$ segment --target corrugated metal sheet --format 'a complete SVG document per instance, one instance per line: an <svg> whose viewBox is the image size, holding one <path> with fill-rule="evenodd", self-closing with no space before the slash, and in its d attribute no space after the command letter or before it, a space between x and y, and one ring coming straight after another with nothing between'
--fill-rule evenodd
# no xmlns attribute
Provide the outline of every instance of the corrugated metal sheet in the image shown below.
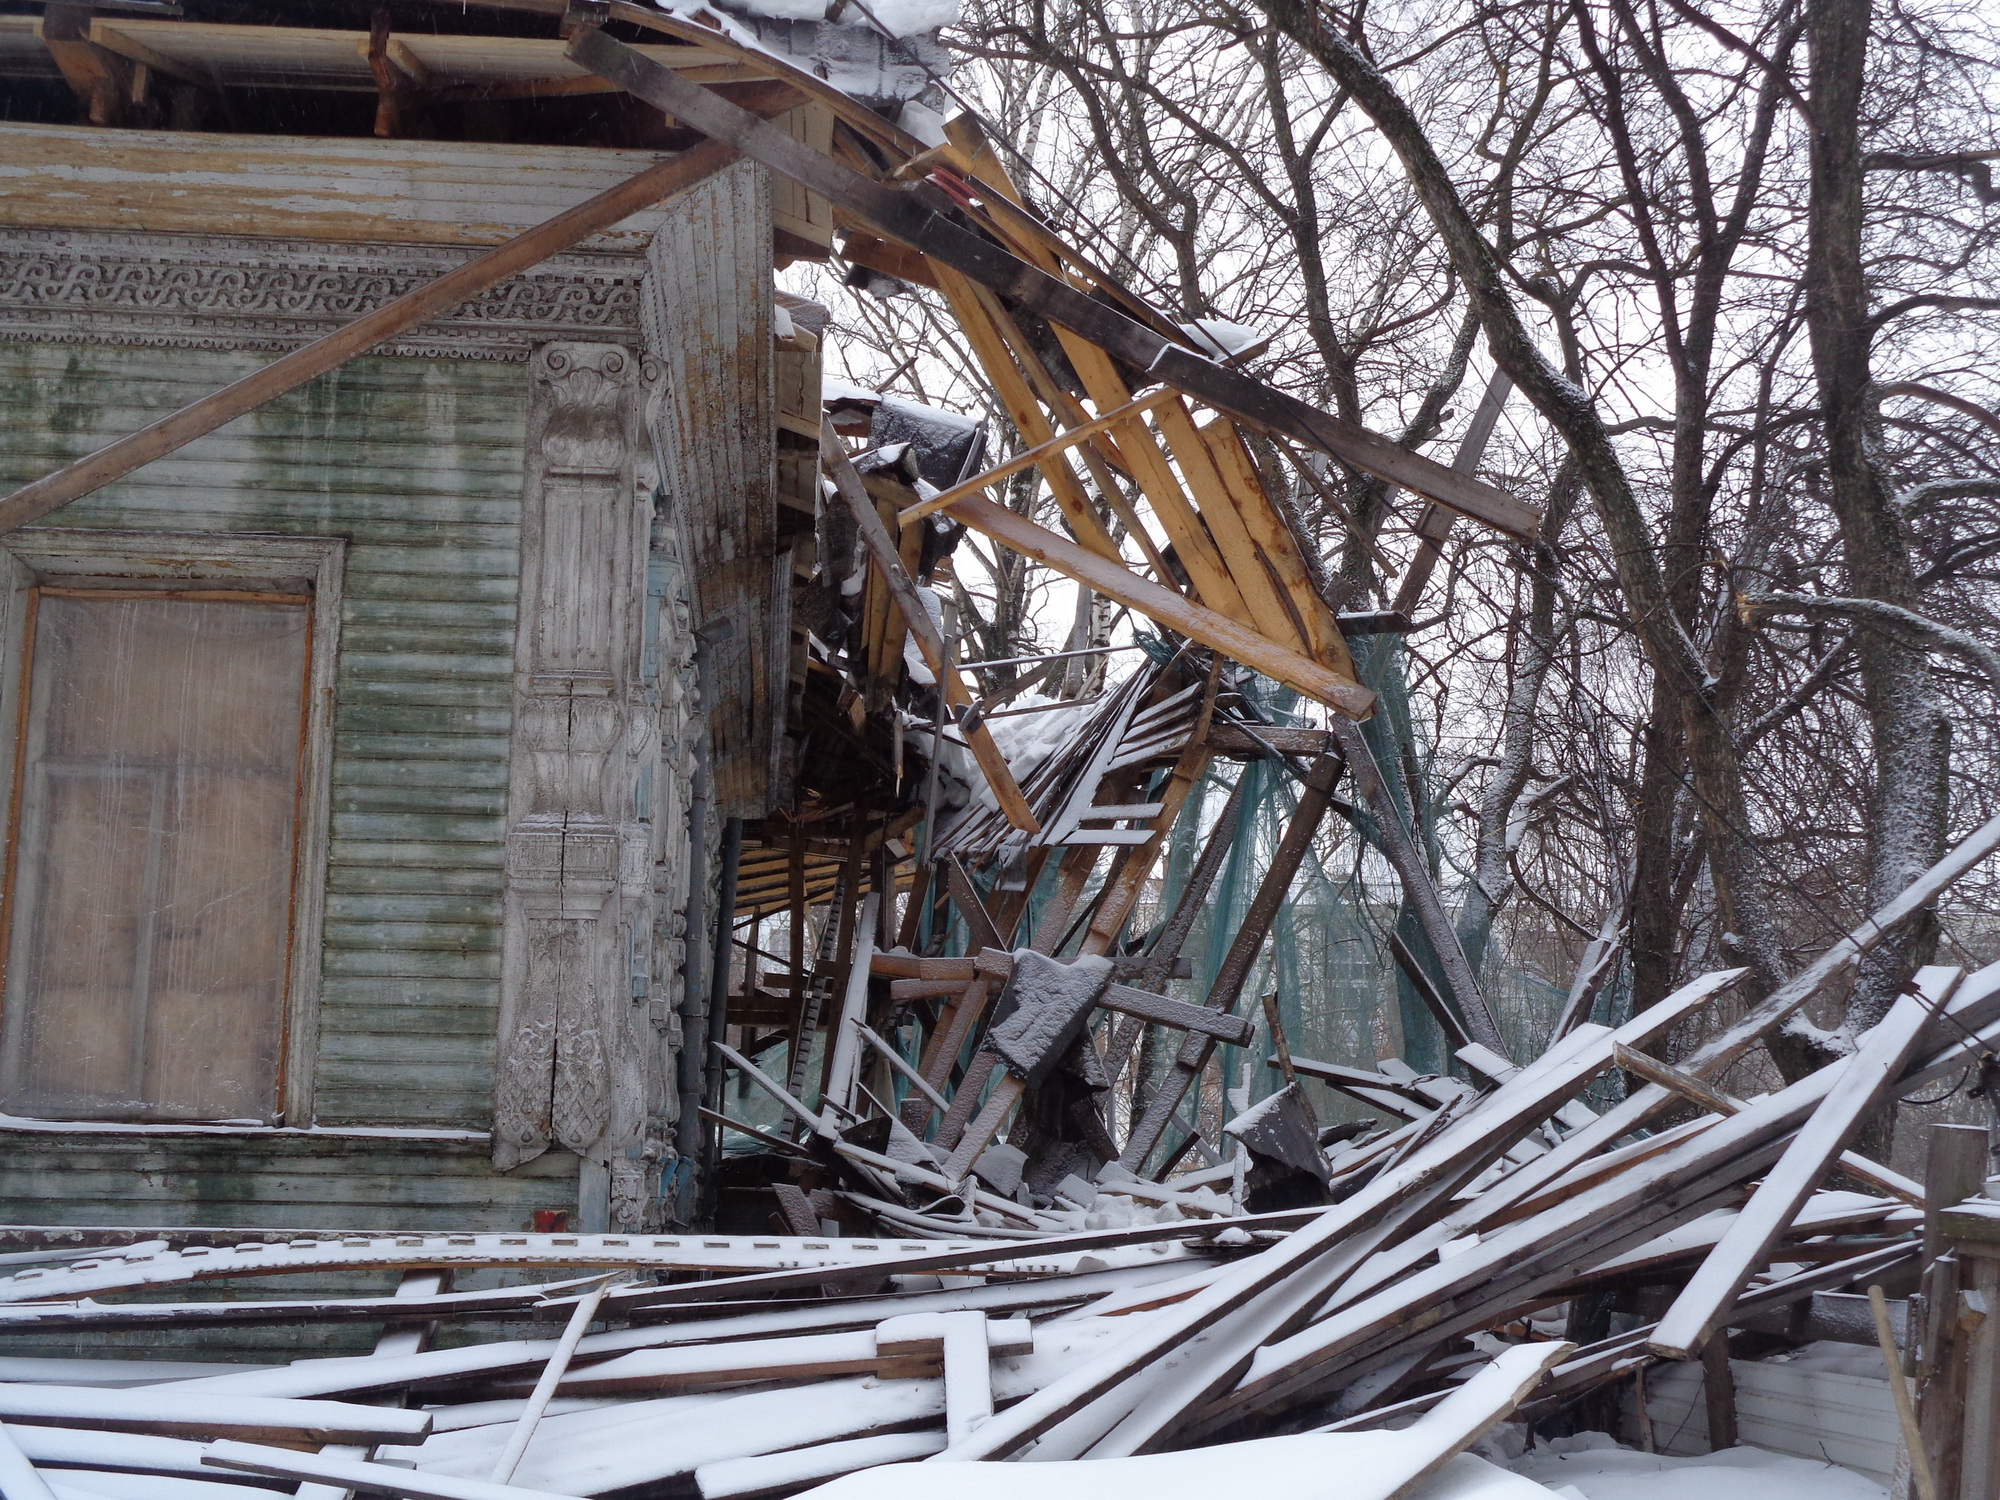
<svg viewBox="0 0 2000 1500"><path fill-rule="evenodd" d="M1731 1360L1737 1399L1739 1439L1743 1444L1852 1469L1888 1487L1900 1451L1900 1431L1887 1381L1778 1363ZM1655 1364L1647 1374L1648 1407L1658 1451L1673 1455L1698 1455L1710 1451L1699 1364ZM1627 1440L1636 1440L1633 1403L1627 1388Z"/></svg>
<svg viewBox="0 0 2000 1500"><path fill-rule="evenodd" d="M316 1093L318 1122L487 1128L498 994L500 906L526 380L518 365L370 358L355 363L51 518L64 526L269 532L349 538L331 770L332 818ZM11 487L242 374L258 356L205 351L0 343L0 484ZM437 1169L358 1165L351 1148L325 1145L324 1192L297 1154L265 1175L253 1150L226 1195L241 1223L349 1223L484 1222L513 1227L523 1214L485 1166L483 1147L439 1154ZM70 1178L52 1195L46 1158L19 1159L0 1165L0 1210L22 1219L142 1223L166 1212L117 1169ZM211 1207L199 1194L182 1211L198 1218ZM334 1204L370 1209L365 1219L334 1213ZM464 1175L462 1188L440 1185L436 1172Z"/></svg>

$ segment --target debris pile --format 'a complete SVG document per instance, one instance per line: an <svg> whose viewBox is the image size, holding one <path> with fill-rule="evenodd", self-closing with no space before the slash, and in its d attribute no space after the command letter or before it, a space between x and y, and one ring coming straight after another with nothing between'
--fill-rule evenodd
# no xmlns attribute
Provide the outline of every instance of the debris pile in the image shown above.
<svg viewBox="0 0 2000 1500"><path fill-rule="evenodd" d="M1582 1024L1525 1067L1463 1048L1477 1082L1424 1090L1385 1074L1341 1083L1399 1103L1407 1119L1325 1148L1301 1175L1275 1106L1235 1125L1246 1156L1323 1184L1323 1204L1237 1213L1244 1180L1204 1172L1156 1184L1114 1170L1101 1174L1094 1200L1125 1199L1124 1227L1085 1229L1093 1191L1076 1178L1046 1210L956 1180L951 1165L853 1143L857 1129L791 1101L840 1199L931 1227L960 1212L979 1238L418 1235L111 1246L36 1251L0 1288L0 1328L43 1342L85 1332L150 1333L165 1344L202 1328L387 1322L373 1355L228 1370L97 1361L8 1361L0 1420L26 1465L90 1494L230 1500L215 1480L247 1477L432 1500L495 1500L524 1491L598 1497L691 1484L705 1499L798 1491L839 1476L923 1459L1091 1461L1210 1446L1202 1466L1355 1462L1358 1494L1388 1496L1434 1472L1503 1418L1543 1415L1660 1357L1697 1354L1716 1332L1831 1289L1879 1282L1920 1259L1921 1188L1843 1149L1869 1111L1953 1073L2000 1038L2000 964L1973 975L1933 967L1848 1057L1760 1099L1729 1101L1698 1080L1782 1022L1865 944L1852 937L1798 983L1752 1008L1675 1069L1643 1051L1728 993L1738 973L1708 975L1620 1028ZM1116 985L1110 967L1025 954L981 959L1033 1019L1010 1032L1031 1061ZM1550 1327L1559 1310L1612 1287L1678 1286L1658 1319L1578 1348ZM402 1270L397 1295L258 1301L254 1277ZM985 1492L995 1484L949 1472L870 1477L866 1494ZM1635 1064L1660 1077L1601 1114L1579 1102L1593 1081ZM567 1320L559 1338L481 1337L527 1318ZM451 1291L452 1277L494 1272L530 1283ZM894 1117L877 1137L916 1138Z"/></svg>

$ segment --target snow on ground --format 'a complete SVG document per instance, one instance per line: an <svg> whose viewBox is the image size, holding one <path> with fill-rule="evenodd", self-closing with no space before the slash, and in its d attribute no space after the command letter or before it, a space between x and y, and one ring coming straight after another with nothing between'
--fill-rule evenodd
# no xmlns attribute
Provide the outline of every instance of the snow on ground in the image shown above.
<svg viewBox="0 0 2000 1500"><path fill-rule="evenodd" d="M1569 1438L1547 1440L1508 1464L1511 1471L1541 1484L1570 1500L1887 1500L1884 1488L1846 1468L1743 1446L1695 1457L1669 1457L1626 1448L1604 1433L1585 1433Z"/></svg>

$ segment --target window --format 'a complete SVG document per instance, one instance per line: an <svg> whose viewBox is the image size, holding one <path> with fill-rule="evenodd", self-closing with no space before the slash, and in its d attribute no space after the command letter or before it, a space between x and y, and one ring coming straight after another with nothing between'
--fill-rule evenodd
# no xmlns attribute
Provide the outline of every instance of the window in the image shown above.
<svg viewBox="0 0 2000 1500"><path fill-rule="evenodd" d="M10 632L14 735L6 887L0 906L5 978L0 1013L0 1107L13 1114L58 1119L276 1122L288 1112L287 1047L301 981L309 982L317 920L301 925L301 886L317 888L318 868L307 864L318 770L315 677L325 664L314 635L326 612L312 577L247 577L211 555L154 576L118 576L104 556L26 557L9 545L33 576L18 580ZM264 572L298 559L256 556Z"/></svg>

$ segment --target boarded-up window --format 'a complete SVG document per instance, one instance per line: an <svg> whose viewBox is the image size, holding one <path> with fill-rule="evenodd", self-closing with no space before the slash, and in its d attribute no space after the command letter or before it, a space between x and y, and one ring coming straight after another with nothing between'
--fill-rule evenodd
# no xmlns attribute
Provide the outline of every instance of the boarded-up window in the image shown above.
<svg viewBox="0 0 2000 1500"><path fill-rule="evenodd" d="M309 599L268 594L35 589L13 810L0 1080L7 1112L49 1118L273 1121L279 1109L310 625Z"/></svg>

